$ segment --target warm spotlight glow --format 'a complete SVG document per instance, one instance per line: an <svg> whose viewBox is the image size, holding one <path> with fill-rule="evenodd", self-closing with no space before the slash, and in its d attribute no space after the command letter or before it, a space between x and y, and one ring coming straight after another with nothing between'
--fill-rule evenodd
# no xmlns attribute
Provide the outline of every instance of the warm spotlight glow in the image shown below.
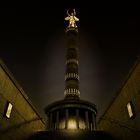
<svg viewBox="0 0 140 140"><path fill-rule="evenodd" d="M65 129L65 120L62 120L59 124L59 129Z"/></svg>
<svg viewBox="0 0 140 140"><path fill-rule="evenodd" d="M85 129L86 127L85 122L82 120L80 120L79 123L79 128L81 129Z"/></svg>
<svg viewBox="0 0 140 140"><path fill-rule="evenodd" d="M77 125L76 120L72 119L71 118L68 122L68 129L77 129Z"/></svg>

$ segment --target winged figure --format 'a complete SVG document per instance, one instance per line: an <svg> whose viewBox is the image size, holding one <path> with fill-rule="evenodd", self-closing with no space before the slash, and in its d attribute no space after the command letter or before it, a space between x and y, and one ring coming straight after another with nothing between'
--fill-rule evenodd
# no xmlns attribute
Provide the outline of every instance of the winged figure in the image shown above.
<svg viewBox="0 0 140 140"><path fill-rule="evenodd" d="M76 16L76 13L74 8L73 11L70 15L68 9L67 11L67 15L69 16L65 17L65 20L69 20L69 26L67 27L77 27L76 22L76 21L80 21L79 20Z"/></svg>

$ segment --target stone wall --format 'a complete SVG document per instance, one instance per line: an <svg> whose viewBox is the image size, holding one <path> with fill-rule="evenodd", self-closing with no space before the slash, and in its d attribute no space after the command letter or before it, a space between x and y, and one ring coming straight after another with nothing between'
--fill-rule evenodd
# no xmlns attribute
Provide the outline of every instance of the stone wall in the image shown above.
<svg viewBox="0 0 140 140"><path fill-rule="evenodd" d="M14 78L10 72L1 60L0 61L0 140L23 140L38 131L42 131L45 130L45 123L34 107L21 87ZM12 104L12 108L10 116L10 118L6 117L6 112L8 107L8 103L10 103Z"/></svg>
<svg viewBox="0 0 140 140"><path fill-rule="evenodd" d="M105 112L101 117L98 122L98 129L108 132L114 136L118 139L133 140L131 139L136 140L140 139L140 59L138 59L131 70L130 71L125 81L122 85L118 92L114 98ZM127 105L130 101L132 106L133 115L130 117L128 113Z"/></svg>

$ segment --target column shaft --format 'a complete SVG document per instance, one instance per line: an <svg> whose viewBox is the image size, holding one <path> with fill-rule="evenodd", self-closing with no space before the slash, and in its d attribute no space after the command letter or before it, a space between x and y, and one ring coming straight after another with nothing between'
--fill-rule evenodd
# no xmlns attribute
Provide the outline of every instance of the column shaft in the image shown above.
<svg viewBox="0 0 140 140"><path fill-rule="evenodd" d="M79 109L76 109L76 119L77 127L79 130Z"/></svg>
<svg viewBox="0 0 140 140"><path fill-rule="evenodd" d="M69 128L68 127L68 120L69 114L68 109L66 109L65 114L66 119L65 122L65 129Z"/></svg>
<svg viewBox="0 0 140 140"><path fill-rule="evenodd" d="M92 115L93 128L93 130L96 130L96 118L94 112Z"/></svg>
<svg viewBox="0 0 140 140"><path fill-rule="evenodd" d="M89 129L89 122L88 111L85 111L86 124L86 129Z"/></svg>
<svg viewBox="0 0 140 140"><path fill-rule="evenodd" d="M50 113L50 117L49 128L52 129L52 113Z"/></svg>
<svg viewBox="0 0 140 140"><path fill-rule="evenodd" d="M57 111L56 116L56 129L59 129L59 111Z"/></svg>

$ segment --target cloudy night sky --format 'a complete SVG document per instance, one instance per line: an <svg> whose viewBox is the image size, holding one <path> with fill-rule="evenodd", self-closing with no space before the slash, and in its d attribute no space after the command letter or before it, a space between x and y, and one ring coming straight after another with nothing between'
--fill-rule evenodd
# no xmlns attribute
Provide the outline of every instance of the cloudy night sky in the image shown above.
<svg viewBox="0 0 140 140"><path fill-rule="evenodd" d="M66 12L67 8L39 8L23 9L9 8L1 9L0 36L0 57L5 63L8 68L13 74L15 78L24 90L34 105L41 114L44 115L44 108L49 104L53 102L64 98L64 91L65 59L66 51L65 29L69 23L63 20L67 16ZM139 28L140 22L140 16L128 15L123 16L113 15L105 14L107 15L97 15L92 9L86 8L76 8L77 16L80 20L77 24L79 28L79 52L80 64L79 68L80 78L80 83L81 99L87 100L96 104L100 116L103 112L111 100L115 95L122 83L125 79L131 67L132 67L140 53L140 32Z"/></svg>

